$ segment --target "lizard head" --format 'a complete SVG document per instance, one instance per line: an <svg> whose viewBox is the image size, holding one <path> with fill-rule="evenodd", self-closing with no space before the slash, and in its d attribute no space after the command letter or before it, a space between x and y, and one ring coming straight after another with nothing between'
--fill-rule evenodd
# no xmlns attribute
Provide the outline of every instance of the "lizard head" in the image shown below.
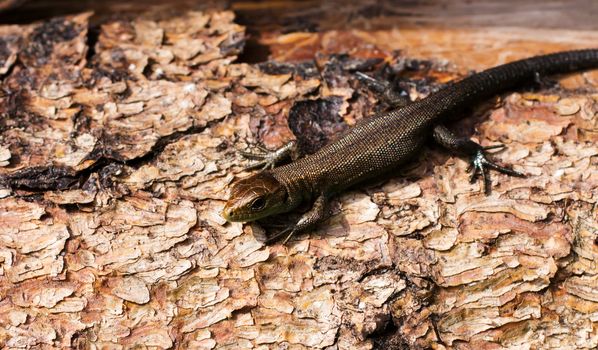
<svg viewBox="0 0 598 350"><path fill-rule="evenodd" d="M286 188L268 172L262 172L255 175L235 181L232 185L229 199L222 212L222 216L227 220L233 222L243 222L257 220L265 217L287 211L287 198L288 196Z"/></svg>

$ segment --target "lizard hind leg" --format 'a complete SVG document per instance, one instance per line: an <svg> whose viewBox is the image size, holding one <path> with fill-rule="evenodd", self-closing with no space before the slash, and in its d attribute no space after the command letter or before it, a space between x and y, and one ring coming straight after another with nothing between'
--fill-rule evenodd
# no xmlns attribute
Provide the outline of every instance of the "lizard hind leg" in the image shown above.
<svg viewBox="0 0 598 350"><path fill-rule="evenodd" d="M433 135L436 142L453 152L470 157L470 166L468 170L471 174L470 181L474 182L478 175L481 174L483 179L484 191L487 195L490 191L489 180L487 169L489 168L512 176L525 177L525 175L512 169L500 165L488 159L486 151L491 149L504 148L505 146L501 144L484 147L473 141L467 138L458 137L443 125L437 125L433 131Z"/></svg>
<svg viewBox="0 0 598 350"><path fill-rule="evenodd" d="M245 167L245 170L251 170L261 168L261 170L271 169L284 160L290 157L293 161L298 158L300 153L297 142L293 140L275 150L271 150L259 145L254 146L252 150L248 151L238 151L239 154L246 159L254 161L252 163Z"/></svg>

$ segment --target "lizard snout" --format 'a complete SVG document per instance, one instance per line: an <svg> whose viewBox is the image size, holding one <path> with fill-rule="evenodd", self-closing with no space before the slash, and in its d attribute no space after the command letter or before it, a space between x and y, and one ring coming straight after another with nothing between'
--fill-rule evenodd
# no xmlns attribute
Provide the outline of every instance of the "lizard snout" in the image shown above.
<svg viewBox="0 0 598 350"><path fill-rule="evenodd" d="M233 213L233 210L227 206L225 206L222 211L221 214L221 215L225 220L230 221L231 221Z"/></svg>

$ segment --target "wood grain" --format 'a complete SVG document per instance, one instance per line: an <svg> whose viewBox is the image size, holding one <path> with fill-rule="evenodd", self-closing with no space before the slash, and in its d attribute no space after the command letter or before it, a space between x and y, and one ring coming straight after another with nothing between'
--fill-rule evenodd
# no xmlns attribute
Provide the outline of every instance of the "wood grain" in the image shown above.
<svg viewBox="0 0 598 350"><path fill-rule="evenodd" d="M488 1L449 6L444 2L404 4L364 2L342 8L335 1L314 7L314 2L234 2L203 11L189 11L146 2L149 12L139 12L139 3L62 2L31 1L2 15L20 13L14 23L37 17L42 22L0 26L0 343L3 348L48 348L307 349L549 349L590 349L598 347L598 243L598 170L598 71L579 73L525 88L472 108L455 129L486 144L505 143L509 148L492 156L529 175L524 180L492 173L492 195L482 195L479 184L469 184L465 161L432 146L396 176L366 184L335 199L332 219L285 245L263 245L264 225L227 223L220 216L231 180L248 174L237 151L257 141L274 148L295 137L305 142L333 139L337 133L385 106L354 78L355 69L393 79L416 100L446 82L479 69L538 53L591 46L598 42L592 2L576 1L586 12L553 0L540 9L525 0L510 6ZM288 117L300 118L301 132L288 125ZM54 16L94 8L96 13ZM304 117L308 111L319 111L318 119Z"/></svg>

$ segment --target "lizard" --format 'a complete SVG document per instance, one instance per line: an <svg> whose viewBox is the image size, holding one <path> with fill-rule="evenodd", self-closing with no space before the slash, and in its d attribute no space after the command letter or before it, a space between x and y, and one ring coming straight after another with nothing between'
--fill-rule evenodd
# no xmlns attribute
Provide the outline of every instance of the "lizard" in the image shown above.
<svg viewBox="0 0 598 350"><path fill-rule="evenodd" d="M244 157L257 161L249 168L263 167L262 171L231 183L230 196L221 214L229 222L246 222L292 211L302 203L313 203L310 209L294 222L266 241L270 242L286 235L283 245L296 233L308 230L329 217L328 205L331 198L355 184L386 174L404 164L420 152L431 134L436 142L450 151L469 158L472 183L481 173L487 193L488 189L487 172L491 169L513 176L526 176L520 172L498 164L489 159L486 150L505 146L499 145L484 147L468 138L456 136L447 126L447 122L454 120L455 114L462 108L517 87L540 76L571 72L598 67L598 48L560 52L532 57L497 66L449 83L426 97L403 106L362 119L346 133L312 154L301 157L296 141L290 141L281 148L271 151L260 146L257 152L241 152ZM275 166L281 161L290 156L293 160L289 164Z"/></svg>

